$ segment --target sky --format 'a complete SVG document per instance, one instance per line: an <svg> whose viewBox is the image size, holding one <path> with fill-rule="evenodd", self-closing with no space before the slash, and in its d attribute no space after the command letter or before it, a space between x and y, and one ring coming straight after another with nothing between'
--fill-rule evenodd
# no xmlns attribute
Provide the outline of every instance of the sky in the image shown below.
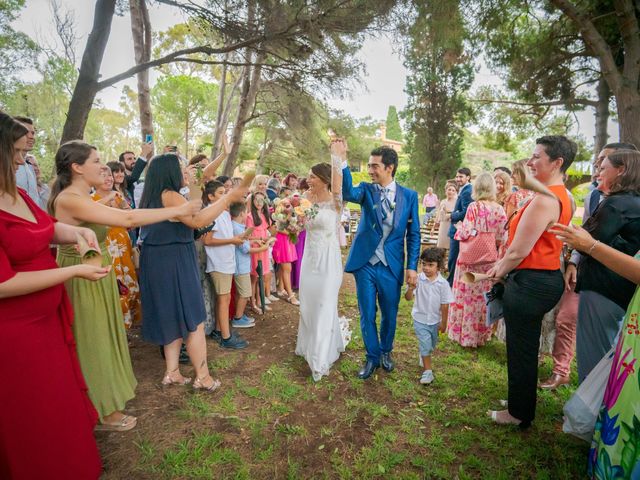
<svg viewBox="0 0 640 480"><path fill-rule="evenodd" d="M327 99L329 106L343 111L357 118L368 117L385 120L389 105L395 105L399 112L407 105L407 97L404 91L407 73L403 65L401 55L394 51L391 39L384 37L366 39L358 56L365 66L367 72L359 85L355 85L352 92L340 92L333 98ZM119 73L134 65L134 61L129 16L114 17L112 29L101 70L101 74L106 77ZM50 0L27 0L27 5L15 25L16 28L28 34L41 43L55 46L55 31L53 25ZM93 11L95 2L86 0L58 0L64 9L72 12L76 21L77 37L76 53L79 63L93 20ZM183 15L174 9L156 4L150 7L151 23L156 31L164 30L173 24L185 21ZM127 84L135 89L135 77L99 92L98 98L109 108L117 109L123 85ZM590 143L594 134L594 119L592 109L578 114L577 132L585 136ZM500 79L482 63L476 75L473 89L485 85L501 85ZM611 123L609 131L613 141L617 136L617 126Z"/></svg>

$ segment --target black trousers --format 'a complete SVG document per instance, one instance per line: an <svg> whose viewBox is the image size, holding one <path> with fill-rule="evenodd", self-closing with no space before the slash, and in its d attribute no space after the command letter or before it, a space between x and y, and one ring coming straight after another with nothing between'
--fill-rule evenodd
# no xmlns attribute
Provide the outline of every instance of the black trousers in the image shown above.
<svg viewBox="0 0 640 480"><path fill-rule="evenodd" d="M559 302L564 290L564 281L560 270L541 270L523 269L514 271L507 276L503 300L506 331L507 362L508 370L508 407L510 415L522 421L522 427L528 426L535 417L537 386L539 341L543 316Z"/></svg>

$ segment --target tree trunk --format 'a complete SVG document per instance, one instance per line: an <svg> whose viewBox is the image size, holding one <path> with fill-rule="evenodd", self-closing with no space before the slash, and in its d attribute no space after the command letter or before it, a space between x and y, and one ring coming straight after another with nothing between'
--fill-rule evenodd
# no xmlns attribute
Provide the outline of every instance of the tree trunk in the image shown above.
<svg viewBox="0 0 640 480"><path fill-rule="evenodd" d="M620 141L634 144L635 146L640 148L640 92L630 87L625 86L616 95L617 112L618 116Z"/></svg>
<svg viewBox="0 0 640 480"><path fill-rule="evenodd" d="M184 135L185 145L184 154L186 158L189 158L189 132L190 126L189 117L188 115L186 116L185 127Z"/></svg>
<svg viewBox="0 0 640 480"><path fill-rule="evenodd" d="M220 80L218 101L217 108L216 121L211 156L212 160L220 153L221 149L220 147L222 138L223 128L226 130L226 126L221 125L225 107L225 96L227 84L226 79L228 67L226 63L222 66L221 80ZM229 54L227 53L224 57L225 62L228 60Z"/></svg>
<svg viewBox="0 0 640 480"><path fill-rule="evenodd" d="M599 80L597 90L598 98L595 110L595 126L594 149L594 158L597 158L599 153L607 142L609 137L608 135L609 105L611 92L605 79L601 76Z"/></svg>
<svg viewBox="0 0 640 480"><path fill-rule="evenodd" d="M89 35L82 59L77 82L74 89L68 109L66 119L61 138L61 144L70 140L82 139L88 118L93 102L98 91L98 83L100 68L109 36L116 3L116 0L96 0L93 27Z"/></svg>
<svg viewBox="0 0 640 480"><path fill-rule="evenodd" d="M234 171L245 126L250 119L251 111L254 107L259 86L262 68L261 64L264 60L265 54L261 52L256 55L255 65L252 67L248 65L244 67L243 74L242 87L236 120L234 127L232 139L233 144L229 155L226 161L223 174L228 176L232 176ZM249 60L252 56L248 55Z"/></svg>
<svg viewBox="0 0 640 480"><path fill-rule="evenodd" d="M129 4L130 8L132 36L133 37L134 53L136 64L138 65L150 61L152 40L152 33L149 15L145 0L130 0ZM137 74L137 80L138 100L142 140L143 142L148 134L153 136L153 121L150 98L149 77L149 71L145 70Z"/></svg>

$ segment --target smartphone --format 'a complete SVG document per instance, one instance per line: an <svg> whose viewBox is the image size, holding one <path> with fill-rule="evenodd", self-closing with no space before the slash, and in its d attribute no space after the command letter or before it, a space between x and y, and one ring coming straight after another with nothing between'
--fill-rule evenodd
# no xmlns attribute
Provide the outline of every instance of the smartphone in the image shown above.
<svg viewBox="0 0 640 480"><path fill-rule="evenodd" d="M151 143L153 141L153 137L152 134L146 134L145 137L145 143Z"/></svg>
<svg viewBox="0 0 640 480"><path fill-rule="evenodd" d="M250 237L253 232L255 228L256 227L248 227L242 235L245 239Z"/></svg>

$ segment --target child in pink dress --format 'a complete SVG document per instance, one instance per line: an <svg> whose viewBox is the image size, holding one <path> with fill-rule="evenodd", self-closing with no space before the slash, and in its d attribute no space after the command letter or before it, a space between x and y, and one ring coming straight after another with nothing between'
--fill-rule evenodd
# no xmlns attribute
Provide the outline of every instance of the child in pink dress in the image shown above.
<svg viewBox="0 0 640 480"><path fill-rule="evenodd" d="M265 194L256 191L251 195L249 211L246 222L247 228L252 227L254 228L251 238L253 239L251 246L258 247L262 244L270 240L270 236L269 229L272 223L268 205L268 200ZM252 294L251 303L253 310L260 314L264 313L261 308L260 303L260 293L258 290L258 275L257 271L258 261L262 262L262 271L264 280L265 298L265 310L271 310L269 304L279 299L271 294L271 277L270 254L268 249L265 251L251 254L251 272Z"/></svg>
<svg viewBox="0 0 640 480"><path fill-rule="evenodd" d="M290 240L288 232L282 231L278 231L276 235L276 240L272 252L274 263L279 264L276 273L279 286L281 290L276 293L293 305L300 305L293 292L291 284L291 263L298 259L295 243ZM286 197L281 200L286 203L290 200ZM294 215L291 205L289 215ZM285 194L283 187L281 194Z"/></svg>

